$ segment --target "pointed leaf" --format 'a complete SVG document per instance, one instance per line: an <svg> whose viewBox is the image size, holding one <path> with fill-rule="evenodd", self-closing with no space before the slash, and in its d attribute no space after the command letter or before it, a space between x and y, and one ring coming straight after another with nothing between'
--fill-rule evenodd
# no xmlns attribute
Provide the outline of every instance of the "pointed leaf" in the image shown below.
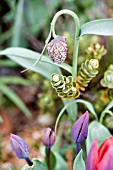
<svg viewBox="0 0 113 170"><path fill-rule="evenodd" d="M113 19L97 19L99 20L94 20L84 24L83 26L82 24L81 30L80 37L87 34L104 35L102 36L113 36Z"/></svg>
<svg viewBox="0 0 113 170"><path fill-rule="evenodd" d="M34 64L39 57L40 59L40 53L35 52L31 50L29 50L25 48L15 47L10 47L12 48L8 48L4 50L0 51L0 55L5 55L19 64L24 67L27 68L33 64L33 62ZM43 55L39 63L32 67L30 67L30 70L32 70L44 75L45 76L49 79L50 79L51 75L51 74L56 73L60 74L61 72L59 68L57 67L60 67L71 73L72 73L72 67L67 64L63 63L64 64L58 64L54 62L52 62L49 58L49 57Z"/></svg>
<svg viewBox="0 0 113 170"><path fill-rule="evenodd" d="M76 157L74 161L73 168L73 170L85 170L85 163L82 156L82 150L81 150Z"/></svg>
<svg viewBox="0 0 113 170"><path fill-rule="evenodd" d="M111 136L111 135L108 129L104 126L98 122L96 121L94 121L90 123L89 127L88 136L86 141L87 153L88 155L91 146L94 139L97 138L98 140L99 146L102 144L105 139Z"/></svg>

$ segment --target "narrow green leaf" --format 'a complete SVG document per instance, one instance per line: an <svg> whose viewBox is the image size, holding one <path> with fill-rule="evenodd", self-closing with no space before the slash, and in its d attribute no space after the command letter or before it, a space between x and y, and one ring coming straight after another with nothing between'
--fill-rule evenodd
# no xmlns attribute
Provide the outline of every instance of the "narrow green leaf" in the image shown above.
<svg viewBox="0 0 113 170"><path fill-rule="evenodd" d="M30 82L27 80L20 77L10 76L1 76L0 79L0 85L1 83L4 84L15 84L26 85L30 85Z"/></svg>
<svg viewBox="0 0 113 170"><path fill-rule="evenodd" d="M35 52L31 50L29 50L25 48L15 47L10 47L12 48L8 48L4 50L0 51L0 55L5 55L19 64L25 67L26 68L27 68L32 65L32 64L36 62L36 60L40 57L40 53ZM54 72L51 73L59 73L58 70L58 67L60 67L64 69L70 73L72 73L72 67L67 64L63 63L64 64L58 64L54 62L52 62L49 58L49 57L43 55L40 62L36 65L30 68L30 70L33 70L38 72L38 70L40 70L41 65L45 65L44 66L41 67L44 67L45 66L45 69L43 68L46 72L52 69ZM48 69L49 70L46 70L46 64ZM55 72L56 71L57 69L57 72Z"/></svg>
<svg viewBox="0 0 113 170"><path fill-rule="evenodd" d="M86 168L85 167L85 163L82 156L82 149L76 157L74 161L73 168L73 170L85 170Z"/></svg>
<svg viewBox="0 0 113 170"><path fill-rule="evenodd" d="M113 106L113 101L111 101L104 110L103 112L107 110L110 110Z"/></svg>
<svg viewBox="0 0 113 170"><path fill-rule="evenodd" d="M108 36L113 36L113 19L97 19L99 20L94 20L84 24L83 26L82 24L81 30L80 37L84 35L91 34L99 35Z"/></svg>
<svg viewBox="0 0 113 170"><path fill-rule="evenodd" d="M10 165L8 165L8 169L10 170L14 170L14 168Z"/></svg>
<svg viewBox="0 0 113 170"><path fill-rule="evenodd" d="M105 115L108 114L113 117L113 112L109 110L105 110L101 113L100 117L100 121L99 119L100 123L102 123Z"/></svg>
<svg viewBox="0 0 113 170"><path fill-rule="evenodd" d="M6 96L16 105L17 105L28 118L31 117L31 113L20 98L18 97L14 91L5 85L4 84L0 84L0 91Z"/></svg>
<svg viewBox="0 0 113 170"><path fill-rule="evenodd" d="M111 135L108 129L104 126L98 122L96 121L94 121L90 123L89 127L88 131L89 129L88 134L88 136L86 142L87 154L88 154L92 144L93 141L96 137L98 140L99 147L101 144L102 144L105 139L111 136Z"/></svg>
<svg viewBox="0 0 113 170"><path fill-rule="evenodd" d="M13 67L18 66L15 62L9 59L0 59L0 66L2 66Z"/></svg>
<svg viewBox="0 0 113 170"><path fill-rule="evenodd" d="M20 44L20 37L22 30L22 21L23 17L24 5L24 0L19 0L17 6L16 14L15 19L15 21L13 31L12 46L19 46Z"/></svg>
<svg viewBox="0 0 113 170"><path fill-rule="evenodd" d="M97 121L98 119L98 118L93 106L90 102L80 99L77 99L76 101L77 103L81 103L85 105L88 109L94 116L96 119Z"/></svg>

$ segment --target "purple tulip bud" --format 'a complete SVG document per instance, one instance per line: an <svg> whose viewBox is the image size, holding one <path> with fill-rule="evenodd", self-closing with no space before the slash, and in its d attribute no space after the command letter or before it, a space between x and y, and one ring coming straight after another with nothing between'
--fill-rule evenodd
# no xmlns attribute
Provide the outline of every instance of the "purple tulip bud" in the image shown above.
<svg viewBox="0 0 113 170"><path fill-rule="evenodd" d="M81 142L82 142L87 138L88 132L88 128L89 114L87 110L74 124L72 128L71 135L73 140L76 144L76 153L78 154L80 150L81 146Z"/></svg>
<svg viewBox="0 0 113 170"><path fill-rule="evenodd" d="M71 134L72 138L75 143L80 143L84 141L87 137L88 133L88 128L89 114L87 110L74 124L72 128Z"/></svg>
<svg viewBox="0 0 113 170"><path fill-rule="evenodd" d="M55 142L56 138L55 136L55 132L50 129L52 128L46 128L44 135L42 139L43 145L49 148L51 148Z"/></svg>
<svg viewBox="0 0 113 170"><path fill-rule="evenodd" d="M28 157L29 153L29 149L27 143L20 137L16 135L12 134L10 134L10 142L12 149L17 157L21 159L26 159L26 160L31 167L33 164Z"/></svg>
<svg viewBox="0 0 113 170"><path fill-rule="evenodd" d="M63 63L65 61L67 54L67 48L66 39L65 38L60 36L55 36L57 37L52 40L51 41L48 45L47 50L48 50L48 54L53 62L57 62L59 64Z"/></svg>

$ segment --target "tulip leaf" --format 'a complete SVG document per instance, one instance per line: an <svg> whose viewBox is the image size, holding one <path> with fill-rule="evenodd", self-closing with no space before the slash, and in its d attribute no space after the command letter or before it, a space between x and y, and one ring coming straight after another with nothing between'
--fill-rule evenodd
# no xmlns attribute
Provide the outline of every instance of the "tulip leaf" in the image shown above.
<svg viewBox="0 0 113 170"><path fill-rule="evenodd" d="M95 20L85 23L86 24L82 25L81 30L80 37L84 35L91 34L99 35L108 36L113 36L113 19L97 19L99 20Z"/></svg>
<svg viewBox="0 0 113 170"><path fill-rule="evenodd" d="M96 138L98 139L98 142L99 146L103 143L105 139L111 136L111 135L108 129L104 126L98 122L96 121L94 121L90 123L88 131L88 136L86 142L87 154L88 154L92 144L93 140Z"/></svg>
<svg viewBox="0 0 113 170"><path fill-rule="evenodd" d="M34 166L33 170L48 170L47 165L45 163L38 161L40 160L34 159L33 161L35 165Z"/></svg>
<svg viewBox="0 0 113 170"><path fill-rule="evenodd" d="M33 160L34 163L33 166L30 166L26 165L20 170L48 170L48 168L46 164L42 162L35 158Z"/></svg>
<svg viewBox="0 0 113 170"><path fill-rule="evenodd" d="M82 152L82 150L81 150L76 157L74 161L73 168L73 170L85 170L85 163L83 159Z"/></svg>

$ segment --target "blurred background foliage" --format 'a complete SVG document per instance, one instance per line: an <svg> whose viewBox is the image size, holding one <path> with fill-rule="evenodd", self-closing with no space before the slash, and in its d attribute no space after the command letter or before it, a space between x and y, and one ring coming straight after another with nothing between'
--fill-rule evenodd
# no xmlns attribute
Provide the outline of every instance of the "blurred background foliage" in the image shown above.
<svg viewBox="0 0 113 170"><path fill-rule="evenodd" d="M78 0L53 0L55 1L47 0L5 0L0 2L0 50L13 46L18 47L23 47L31 49L38 52L42 51L45 41L48 35L51 21L53 17L56 12L62 9L69 9L74 11L78 16L80 20L81 25L88 21L100 18L113 18L113 5L112 0ZM60 110L63 106L62 102L57 96L56 92L52 87L49 81L38 74L30 71L28 71L22 74L20 72L23 68L17 65L17 64L1 55L0 57L0 134L4 135L12 131L17 132L23 128L16 128L18 127L28 123L29 119L26 119L32 115L31 121L37 123L42 123L41 115L42 116L46 114L52 116L52 120L46 117L42 117L46 120L44 126L47 126L49 124L53 124L55 118ZM97 113L99 115L105 107L113 98L113 70L110 80L109 80L112 86L103 85L102 81L104 78L104 84L107 84L105 76L108 71L111 64L113 64L113 37L91 36L83 36L80 41L79 53L78 62L78 68L80 68L81 64L87 60L97 58L99 61L99 69L98 67L99 74L91 81L89 85L84 92L81 93L80 98L84 99L91 102L94 106ZM68 54L66 62L71 65L72 61L73 50L74 40L73 41L74 33L74 23L72 18L67 15L62 15L58 20L56 26L56 30L57 34L65 37L68 45ZM110 125L113 120L112 116L106 116L104 123L112 132L113 130L113 126ZM5 161L2 155L2 142L0 142L0 161L3 160ZM67 128L70 126L68 120L61 125ZM84 111L84 107L80 105L80 111L79 116ZM63 137L68 139L66 145L71 139L67 136L63 133ZM63 75L70 76L63 69ZM2 137L0 137L0 141L2 141ZM98 51L97 47L100 47ZM26 115L22 115L23 112Z"/></svg>

